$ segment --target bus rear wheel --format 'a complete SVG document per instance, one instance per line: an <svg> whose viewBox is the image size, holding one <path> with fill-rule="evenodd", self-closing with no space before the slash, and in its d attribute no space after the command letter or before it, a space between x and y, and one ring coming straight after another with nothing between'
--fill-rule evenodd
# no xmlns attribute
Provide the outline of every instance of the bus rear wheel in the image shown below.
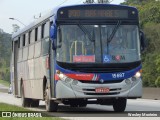
<svg viewBox="0 0 160 120"><path fill-rule="evenodd" d="M31 105L29 106L34 107L39 107L39 100L37 100L31 99Z"/></svg>
<svg viewBox="0 0 160 120"><path fill-rule="evenodd" d="M21 88L21 98L22 106L25 107L30 107L31 99L27 98L25 98L24 93L24 87L22 83Z"/></svg>
<svg viewBox="0 0 160 120"><path fill-rule="evenodd" d="M45 101L46 109L48 112L52 112L57 111L58 107L58 103L57 103L54 101L49 99L50 97L49 98L50 93L47 85L45 88L44 95Z"/></svg>
<svg viewBox="0 0 160 120"><path fill-rule="evenodd" d="M113 103L113 108L115 112L124 112L126 107L127 101L127 99L125 98L118 98L120 99L115 99Z"/></svg>

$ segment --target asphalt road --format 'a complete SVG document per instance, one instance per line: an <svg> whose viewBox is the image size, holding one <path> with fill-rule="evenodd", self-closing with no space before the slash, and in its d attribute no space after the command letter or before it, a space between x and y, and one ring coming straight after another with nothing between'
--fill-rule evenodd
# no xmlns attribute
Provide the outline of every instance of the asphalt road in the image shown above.
<svg viewBox="0 0 160 120"><path fill-rule="evenodd" d="M0 85L0 92L6 93L7 91L8 93L8 88L10 88L5 86L1 84Z"/></svg>
<svg viewBox="0 0 160 120"><path fill-rule="evenodd" d="M82 117L102 117L111 116L109 117L118 116L116 117L125 116L122 114L112 114L113 110L112 106L108 106L92 104L87 105L87 107L85 108L75 108L61 104L60 104L58 108L58 112L44 112L52 116L61 117L70 117L68 118L77 117L81 117L82 120ZM126 110L125 110L126 112L137 111L135 112L142 111L148 111L152 113L154 113L154 111L160 111L160 100L152 100L138 99L136 100L128 100ZM7 103L19 106L21 106L21 99L19 98L15 98L13 95L5 93L0 93L0 102ZM41 105L37 108L28 108L35 111L45 111L45 106L44 101L41 101L40 104ZM127 115L126 113L125 115Z"/></svg>
<svg viewBox="0 0 160 120"><path fill-rule="evenodd" d="M160 100L139 99L138 99L134 100L128 100L127 102L127 106L124 114L113 113L113 107L111 106L100 105L92 104L87 105L87 107L83 108L75 108L61 104L59 105L58 110L57 112L45 112L45 105L44 101L40 101L40 106L37 108L27 108L35 111L42 111L51 116L61 117L66 119L79 120L85 120L83 119L92 120L96 120L98 119L103 120L109 119L116 120L120 120L119 117L123 118L123 120L127 119L128 120L128 112L130 112L132 113L133 111L139 113L139 111L145 111L151 113L155 113L155 111L159 111L158 114L159 116L160 114ZM0 84L0 102L14 105L19 106L21 106L21 100L20 98L16 98L11 94L6 93L8 90L8 88ZM154 119L154 120L158 120L160 116L155 118ZM151 120L149 119L148 118L144 120ZM125 119L124 116L127 116ZM136 118L133 119L136 120ZM141 118L143 119L142 116Z"/></svg>

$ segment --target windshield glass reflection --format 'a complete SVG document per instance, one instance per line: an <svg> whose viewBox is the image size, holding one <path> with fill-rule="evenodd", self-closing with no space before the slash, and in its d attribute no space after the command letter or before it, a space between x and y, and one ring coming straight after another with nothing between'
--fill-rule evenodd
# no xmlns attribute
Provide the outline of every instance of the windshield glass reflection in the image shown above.
<svg viewBox="0 0 160 120"><path fill-rule="evenodd" d="M140 60L139 40L139 36L138 27L135 25L121 25L117 28L116 32L112 32L115 30L116 25L60 25L59 28L61 32L58 36L57 46L61 46L57 48L57 61L61 62L78 63L115 63L132 62Z"/></svg>

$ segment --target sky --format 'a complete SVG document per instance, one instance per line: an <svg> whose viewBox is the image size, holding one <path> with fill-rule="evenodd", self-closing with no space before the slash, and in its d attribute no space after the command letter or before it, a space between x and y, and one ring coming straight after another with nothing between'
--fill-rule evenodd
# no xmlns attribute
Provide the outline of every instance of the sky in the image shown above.
<svg viewBox="0 0 160 120"><path fill-rule="evenodd" d="M0 28L3 29L4 32L11 33L13 32L13 28L12 26L13 24L17 24L21 29L25 26L23 25L24 24L26 25L27 25L37 19L34 19L34 15L37 18L41 12L42 16L43 15L47 13L50 10L57 6L69 5L76 4L82 4L82 3L87 0L0 0ZM124 1L125 0L112 0L114 1L110 3L112 4L118 4ZM15 20L11 20L8 18L13 18L17 19L23 23L23 24L21 24L21 23Z"/></svg>

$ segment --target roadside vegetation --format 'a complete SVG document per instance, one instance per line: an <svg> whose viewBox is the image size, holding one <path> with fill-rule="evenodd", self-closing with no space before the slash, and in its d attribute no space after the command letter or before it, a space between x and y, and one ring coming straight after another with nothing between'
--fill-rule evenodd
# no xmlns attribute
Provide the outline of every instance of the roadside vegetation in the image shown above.
<svg viewBox="0 0 160 120"><path fill-rule="evenodd" d="M33 111L20 107L18 107L16 106L3 103L0 103L0 116L1 116L1 111L6 111L4 112L8 111L12 111L15 112L19 111L21 113L26 111L30 112L34 112ZM1 120L63 120L63 119L55 117L41 117L37 118L39 117L35 118L37 117L31 117L27 118L27 117L22 118L16 117L12 117L8 118L0 117L0 119ZM42 114L42 116L44 115L46 114Z"/></svg>
<svg viewBox="0 0 160 120"><path fill-rule="evenodd" d="M140 26L141 28L144 32L147 42L147 47L145 51L142 55L143 65L143 86L148 87L160 87L160 0L125 0L125 2L121 4L127 5L134 6L139 10L140 20Z"/></svg>
<svg viewBox="0 0 160 120"><path fill-rule="evenodd" d="M10 64L11 50L11 34L10 34L3 32L0 28L0 80L6 81L9 82L10 76L10 67L9 69ZM3 82L1 81L0 81L1 83ZM3 83L5 83L4 81ZM7 85L6 83L5 85Z"/></svg>

